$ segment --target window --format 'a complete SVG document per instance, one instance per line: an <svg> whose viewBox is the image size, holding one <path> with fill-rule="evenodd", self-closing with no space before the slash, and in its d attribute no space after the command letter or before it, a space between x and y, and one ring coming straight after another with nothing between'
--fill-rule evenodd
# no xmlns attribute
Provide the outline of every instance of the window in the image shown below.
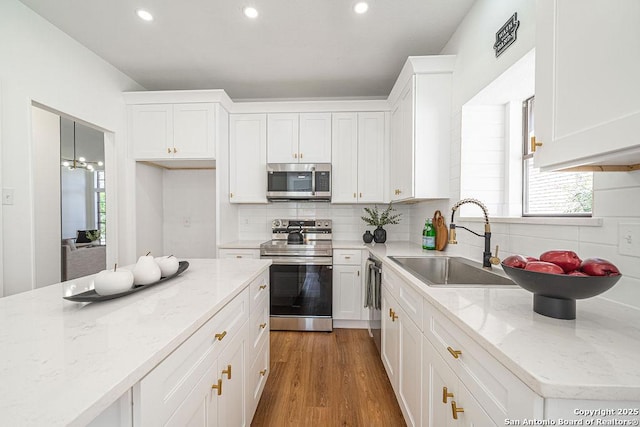
<svg viewBox="0 0 640 427"><path fill-rule="evenodd" d="M523 196L522 211L523 216L591 216L592 208L592 196L593 172L541 172L533 166L533 153L530 146L530 138L535 135L535 123L534 116L535 100L533 96L523 101L523 187L522 192Z"/></svg>
<svg viewBox="0 0 640 427"><path fill-rule="evenodd" d="M103 170L96 170L94 173L94 193L95 195L94 200L96 208L96 216L95 221L100 231L100 244L106 244L106 203L105 180L105 174Z"/></svg>

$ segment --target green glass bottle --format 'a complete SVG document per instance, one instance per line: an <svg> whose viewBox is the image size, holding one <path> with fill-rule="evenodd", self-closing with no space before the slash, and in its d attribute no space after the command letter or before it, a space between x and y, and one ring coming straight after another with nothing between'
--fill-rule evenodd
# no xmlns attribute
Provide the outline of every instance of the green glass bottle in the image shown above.
<svg viewBox="0 0 640 427"><path fill-rule="evenodd" d="M435 229L433 226L431 219L427 219L423 230L422 245L422 249L427 250L435 250Z"/></svg>

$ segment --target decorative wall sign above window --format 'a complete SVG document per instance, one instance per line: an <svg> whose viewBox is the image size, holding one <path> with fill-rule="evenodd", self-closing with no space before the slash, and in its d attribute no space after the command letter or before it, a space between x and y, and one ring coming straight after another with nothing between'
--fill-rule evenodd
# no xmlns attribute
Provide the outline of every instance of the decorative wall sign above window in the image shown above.
<svg viewBox="0 0 640 427"><path fill-rule="evenodd" d="M517 35L517 30L519 27L520 23L517 17L517 13L516 11L499 30L496 34L496 41L493 47L494 47L496 58L500 56L504 51L516 41Z"/></svg>

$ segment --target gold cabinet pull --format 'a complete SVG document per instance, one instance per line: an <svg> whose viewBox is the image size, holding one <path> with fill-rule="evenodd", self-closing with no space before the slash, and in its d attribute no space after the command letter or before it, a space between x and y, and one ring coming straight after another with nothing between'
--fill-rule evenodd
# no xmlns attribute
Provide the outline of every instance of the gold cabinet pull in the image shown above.
<svg viewBox="0 0 640 427"><path fill-rule="evenodd" d="M297 159L297 153L295 153L294 152L293 157Z"/></svg>
<svg viewBox="0 0 640 427"><path fill-rule="evenodd" d="M395 322L396 319L398 319L398 316L397 316L395 311L391 311L391 316L392 322Z"/></svg>
<svg viewBox="0 0 640 427"><path fill-rule="evenodd" d="M351 257L349 256L345 256L345 259L351 259Z"/></svg>
<svg viewBox="0 0 640 427"><path fill-rule="evenodd" d="M233 198L233 194L232 191L230 194L230 198Z"/></svg>
<svg viewBox="0 0 640 427"><path fill-rule="evenodd" d="M237 255L234 257L238 258L242 258L242 255Z"/></svg>
<svg viewBox="0 0 640 427"><path fill-rule="evenodd" d="M353 194L353 198L356 198L357 197L355 191Z"/></svg>
<svg viewBox="0 0 640 427"><path fill-rule="evenodd" d="M360 276L360 272L358 269L357 274L358 278Z"/></svg>
<svg viewBox="0 0 640 427"><path fill-rule="evenodd" d="M265 376L267 372L267 369L263 369L265 370L262 370L259 372L261 376Z"/></svg>
<svg viewBox="0 0 640 427"><path fill-rule="evenodd" d="M536 137L534 136L533 135L530 139L530 151L534 153L536 152L537 147L539 147L543 145L543 143L541 142L536 141Z"/></svg>
<svg viewBox="0 0 640 427"><path fill-rule="evenodd" d="M222 379L218 379L217 384L212 385L211 388L217 390L217 394L219 397L222 393Z"/></svg>
<svg viewBox="0 0 640 427"><path fill-rule="evenodd" d="M452 413L453 419L457 420L458 418L458 413L463 413L464 411L464 409L456 406L456 402L452 400L451 405L452 409Z"/></svg>
<svg viewBox="0 0 640 427"><path fill-rule="evenodd" d="M231 379L232 371L232 365L229 364L227 367L227 369L222 370L222 373L223 375L226 374L228 379L230 380Z"/></svg>
<svg viewBox="0 0 640 427"><path fill-rule="evenodd" d="M389 308L389 317L393 317L393 312L392 308Z"/></svg>
<svg viewBox="0 0 640 427"><path fill-rule="evenodd" d="M173 151L173 153L177 153L177 150L174 146Z"/></svg>
<svg viewBox="0 0 640 427"><path fill-rule="evenodd" d="M361 198L363 197L362 192L359 193L359 194L360 199Z"/></svg>
<svg viewBox="0 0 640 427"><path fill-rule="evenodd" d="M227 331L223 331L222 333L215 334L214 337L219 341L220 341L227 335Z"/></svg>
<svg viewBox="0 0 640 427"><path fill-rule="evenodd" d="M303 153L299 153L301 154L299 156L301 160L303 157Z"/></svg>
<svg viewBox="0 0 640 427"><path fill-rule="evenodd" d="M267 285L265 284L261 285L259 287L260 290L263 290L267 288Z"/></svg>
<svg viewBox="0 0 640 427"><path fill-rule="evenodd" d="M446 404L449 397L453 398L454 396L454 394L449 392L448 391L447 387L443 387L442 399L444 404Z"/></svg>
<svg viewBox="0 0 640 427"><path fill-rule="evenodd" d="M459 357L462 353L462 351L458 350L454 350L453 348L449 346L447 349L452 356L456 359L460 358Z"/></svg>
<svg viewBox="0 0 640 427"><path fill-rule="evenodd" d="M169 148L167 148L167 152L170 154L171 153L171 149Z"/></svg>
<svg viewBox="0 0 640 427"><path fill-rule="evenodd" d="M266 322L265 323L261 323L259 326L261 330L262 329L266 328L267 324Z"/></svg>

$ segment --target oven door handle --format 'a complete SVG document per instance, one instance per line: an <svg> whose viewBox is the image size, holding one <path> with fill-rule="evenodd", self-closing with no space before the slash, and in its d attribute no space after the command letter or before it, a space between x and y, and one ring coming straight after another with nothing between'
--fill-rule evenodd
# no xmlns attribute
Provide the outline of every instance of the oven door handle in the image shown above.
<svg viewBox="0 0 640 427"><path fill-rule="evenodd" d="M261 259L268 259L272 260L272 265L324 265L328 266L328 269L332 269L332 257L276 257L262 256Z"/></svg>

